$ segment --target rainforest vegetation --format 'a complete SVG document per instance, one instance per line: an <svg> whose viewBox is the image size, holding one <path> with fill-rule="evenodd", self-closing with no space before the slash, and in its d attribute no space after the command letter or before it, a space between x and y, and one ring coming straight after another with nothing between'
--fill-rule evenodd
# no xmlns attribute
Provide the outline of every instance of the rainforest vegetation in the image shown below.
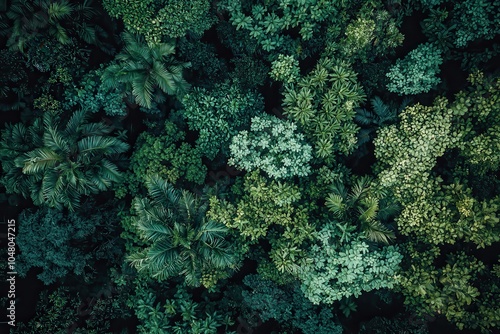
<svg viewBox="0 0 500 334"><path fill-rule="evenodd" d="M9 0L0 2L0 160L0 198L3 218L16 220L16 327L0 324L10 334L118 333L165 334L342 334L500 333L500 0ZM8 279L6 224L2 225L0 280ZM6 287L0 296L2 323L8 299Z"/></svg>

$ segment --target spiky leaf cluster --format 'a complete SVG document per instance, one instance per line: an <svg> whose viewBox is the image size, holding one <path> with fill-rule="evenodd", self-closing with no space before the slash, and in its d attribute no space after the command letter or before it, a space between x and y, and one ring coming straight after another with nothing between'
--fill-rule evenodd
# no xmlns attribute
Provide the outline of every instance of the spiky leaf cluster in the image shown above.
<svg viewBox="0 0 500 334"><path fill-rule="evenodd" d="M202 280L205 274L218 274L222 277L226 277L229 271L236 269L238 260L231 251L231 247L225 238L228 232L227 227L216 221L206 217L207 203L189 191L176 189L166 181L156 176L151 176L146 184L150 197L137 197L133 204L135 213L134 220L138 235L147 243L147 247L129 256L129 260L136 269L160 281L177 276L183 277L187 285L198 287L203 284L207 287L213 286L213 282Z"/></svg>
<svg viewBox="0 0 500 334"><path fill-rule="evenodd" d="M287 86L284 96L283 105L286 115L299 125L309 140L313 144L315 156L325 160L334 159L336 153L349 154L356 148L357 141L356 136L358 128L354 122L355 110L364 101L365 97L362 89L356 78L356 73L345 63L331 59L325 58L320 60L313 70L307 75L300 78L297 83Z"/></svg>
<svg viewBox="0 0 500 334"><path fill-rule="evenodd" d="M76 111L67 121L46 112L43 119L36 119L33 125L28 127L21 123L10 125L2 132L2 140L0 144L0 155L2 159L2 167L5 173L1 181L9 193L18 193L27 198L31 197L35 205L46 205L57 208L67 207L71 210L77 209L82 196L94 194L110 189L112 184L121 180L122 175L114 161L120 158L119 154L126 152L129 147L127 143L111 135L112 128L102 123L89 123L87 114L83 111Z"/></svg>

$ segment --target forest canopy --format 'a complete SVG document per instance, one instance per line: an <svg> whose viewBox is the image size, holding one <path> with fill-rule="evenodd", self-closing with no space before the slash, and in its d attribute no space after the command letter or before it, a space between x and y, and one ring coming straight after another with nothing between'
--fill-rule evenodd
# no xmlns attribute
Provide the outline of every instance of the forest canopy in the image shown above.
<svg viewBox="0 0 500 334"><path fill-rule="evenodd" d="M15 271L16 293L0 295L1 305L15 305L15 321L3 324L13 334L91 333L195 334L238 333L304 334L377 333L497 333L500 329L500 51L500 1L476 0L212 0L13 0L0 3L0 197L6 220L15 221L15 232L9 228L2 257L2 280Z"/></svg>

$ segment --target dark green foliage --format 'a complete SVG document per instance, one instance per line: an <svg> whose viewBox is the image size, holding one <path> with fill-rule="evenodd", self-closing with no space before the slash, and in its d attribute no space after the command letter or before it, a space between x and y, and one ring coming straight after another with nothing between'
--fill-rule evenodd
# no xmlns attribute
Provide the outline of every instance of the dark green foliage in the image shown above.
<svg viewBox="0 0 500 334"><path fill-rule="evenodd" d="M165 102L164 94L182 96L189 87L188 83L183 79L183 69L189 66L189 63L182 63L174 59L175 45L170 43L159 43L152 46L147 45L142 37L128 33L124 33L122 37L125 43L125 47L116 57L116 61L106 68L101 76L104 89L118 88L122 89L124 93L131 94L139 105L151 109L153 101L158 102Z"/></svg>
<svg viewBox="0 0 500 334"><path fill-rule="evenodd" d="M211 44L206 43L196 39L182 38L177 43L180 58L191 63L190 71L194 74L191 80L200 81L207 86L211 86L215 82L223 81L227 76L227 67L225 62L223 59L219 58L216 52L216 48Z"/></svg>
<svg viewBox="0 0 500 334"><path fill-rule="evenodd" d="M210 10L210 2L207 0L195 0L187 2L182 0L172 0L167 2L162 0L104 0L102 4L111 17L122 19L128 31L143 35L149 45L157 44L163 42L166 37L176 38L184 36L189 32L197 36L201 36L205 30L209 29L215 21L213 15Z"/></svg>
<svg viewBox="0 0 500 334"><path fill-rule="evenodd" d="M120 158L119 154L127 151L129 146L123 141L111 135L112 129L103 123L89 123L87 114L83 111L77 111L68 120L64 120L59 116L46 113L43 118L36 119L33 125L28 127L21 123L10 125L2 132L2 140L0 144L0 152L4 174L1 181L9 193L20 193L26 198L31 197L35 205L46 205L50 207L61 208L66 207L72 210L77 209L82 196L93 194L110 189L112 184L121 179L121 173L114 161Z"/></svg>
<svg viewBox="0 0 500 334"><path fill-rule="evenodd" d="M333 214L335 218L343 222L353 222L360 232L370 241L388 244L395 239L394 231L383 224L389 218L397 213L398 207L396 203L390 199L387 193L379 188L373 182L370 177L361 177L352 181L352 185L349 192L345 185L337 181L332 185L331 190L325 201L325 205Z"/></svg>
<svg viewBox="0 0 500 334"><path fill-rule="evenodd" d="M69 43L71 39L70 35L78 36L86 42L96 44L96 27L89 23L95 11L91 6L91 1L87 0L79 1L73 3L67 0L31 0L27 1L19 0L12 0L5 15L7 19L11 21L9 28L2 31L3 34L8 36L7 46L12 50L24 52L26 45L34 39L43 35L52 37L59 43L65 45Z"/></svg>
<svg viewBox="0 0 500 334"><path fill-rule="evenodd" d="M68 109L75 106L93 113L97 113L103 109L106 114L110 116L122 116L126 114L126 107L123 96L119 90L107 87L104 86L101 81L102 69L94 70L86 74L77 85L73 84L73 87L65 90L65 98L64 105L66 109Z"/></svg>
<svg viewBox="0 0 500 334"><path fill-rule="evenodd" d="M18 273L24 277L32 267L38 267L44 269L37 277L47 285L55 282L60 279L74 274L88 279L93 269L95 258L111 258L112 254L119 257L115 251L121 252L113 244L116 240L112 233L118 223L115 210L104 207L95 210L95 203L90 203L83 204L81 213L64 213L55 209L41 208L35 211L25 211L20 215L18 236L16 240L21 252L17 260L16 268ZM105 247L107 251L98 253L98 249ZM91 243L98 245L93 249L88 248ZM110 243L111 248L106 246L105 242Z"/></svg>
<svg viewBox="0 0 500 334"><path fill-rule="evenodd" d="M264 279L257 275L250 275L245 277L243 283L251 289L242 291L244 305L253 311L258 313L260 319L264 322L270 319L274 319L280 323L285 329L295 330L299 329L305 334L338 334L342 333L342 327L336 323L332 310L324 306L316 306L306 299L296 284L281 288L271 281Z"/></svg>
<svg viewBox="0 0 500 334"><path fill-rule="evenodd" d="M226 80L226 83L216 85L210 90L199 87L195 88L189 93L185 95L182 101L184 108L182 114L186 118L189 129L199 131L199 136L196 142L198 148L203 155L212 160L220 153L226 157L229 152L229 145L232 137L238 133L238 131L249 127L251 117L262 112L264 108L262 96L255 92L242 90L236 85Z"/></svg>
<svg viewBox="0 0 500 334"><path fill-rule="evenodd" d="M136 198L134 202L134 221L139 235L148 244L147 248L129 256L129 260L140 272L144 271L150 276L161 281L179 275L184 277L186 284L197 287L203 284L206 287L212 287L218 279L227 277L229 271L234 270L238 263L238 259L232 254L231 245L224 239L228 231L224 225L206 217L207 203L188 191L175 189L172 185L156 176L152 176L146 183L150 198Z"/></svg>
<svg viewBox="0 0 500 334"><path fill-rule="evenodd" d="M123 197L129 190L131 194L136 195L148 178L153 175L157 175L173 184L183 184L187 181L196 184L203 184L207 172L207 168L202 162L200 150L192 147L189 143L184 142L185 138L185 132L180 130L177 125L170 121L166 121L163 127L156 132L154 129L150 132L146 131L139 136L133 153L130 159L130 167L128 172L125 176L124 181L117 190L117 196Z"/></svg>

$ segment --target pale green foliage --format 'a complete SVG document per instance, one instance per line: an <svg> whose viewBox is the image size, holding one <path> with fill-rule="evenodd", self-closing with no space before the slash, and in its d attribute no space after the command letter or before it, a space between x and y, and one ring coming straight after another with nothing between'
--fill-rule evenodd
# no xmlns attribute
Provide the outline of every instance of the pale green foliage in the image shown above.
<svg viewBox="0 0 500 334"><path fill-rule="evenodd" d="M222 224L205 217L208 206L203 200L186 190L179 190L157 176L151 176L146 183L150 198L135 198L133 205L136 216L133 217L138 233L148 246L144 249L129 256L129 261L136 267L139 272L144 271L150 276L160 281L177 276L183 276L187 285L198 287L203 284L207 288L213 287L219 278L226 278L230 270L236 269L238 259L232 253L230 244L225 240L228 229Z"/></svg>
<svg viewBox="0 0 500 334"><path fill-rule="evenodd" d="M89 123L87 114L83 111L77 111L67 120L63 120L59 117L46 112L43 119L36 119L33 125L28 128L21 124L9 125L2 134L2 140L0 144L0 152L4 174L2 181L9 193L19 193L26 197L31 197L35 205L47 205L51 207L61 208L66 207L72 210L78 208L81 197L85 195L95 194L110 189L113 184L121 180L122 175L114 161L129 148L128 144L117 137L111 136L112 128L102 123Z"/></svg>
<svg viewBox="0 0 500 334"><path fill-rule="evenodd" d="M278 179L296 176L307 176L311 171L309 162L312 157L311 150L311 146L306 143L304 137L301 133L297 133L295 124L289 121L282 120L270 115L264 115L252 118L250 131L245 130L241 131L233 137L230 147L231 158L229 160L229 164L248 171L260 169L267 173L270 177Z"/></svg>
<svg viewBox="0 0 500 334"><path fill-rule="evenodd" d="M272 62L272 69L270 73L271 78L277 81L281 81L286 84L295 83L298 79L300 74L299 63L293 56L286 56L282 54L279 54L277 60Z"/></svg>
<svg viewBox="0 0 500 334"><path fill-rule="evenodd" d="M287 86L284 96L283 103L284 111L304 132L311 143L313 143L316 156L326 160L334 159L336 153L350 154L356 148L357 140L356 136L358 128L353 121L355 114L355 108L359 107L365 98L363 91L356 79L356 73L345 63L325 58L320 60L311 73L299 79L297 83Z"/></svg>
<svg viewBox="0 0 500 334"><path fill-rule="evenodd" d="M187 2L182 0L172 0L168 1L158 0L103 0L103 6L111 17L122 19L127 30L144 36L149 45L161 43L167 37L175 38L185 36L189 31L197 35L202 35L205 30L209 29L214 22L213 14L210 13L210 2L207 0L196 0Z"/></svg>
<svg viewBox="0 0 500 334"><path fill-rule="evenodd" d="M380 249L370 249L369 245L358 235L343 231L332 223L327 223L322 229L314 234L317 244L312 246L309 255L313 261L301 269L299 276L301 283L301 288L307 298L314 304L331 304L339 300L353 296L358 297L364 291L383 288L393 288L397 283L395 276L398 271L402 256L395 246L387 246Z"/></svg>
<svg viewBox="0 0 500 334"><path fill-rule="evenodd" d="M262 97L257 92L245 91L241 90L238 86L227 81L226 83L216 85L210 90L203 88L194 88L192 91L185 95L182 101L184 108L182 114L187 120L187 124L191 130L199 131L199 136L196 142L198 148L204 155L210 159L214 159L219 152L226 156L229 152L229 145L232 137L236 135L238 131L248 127L252 116L262 113L264 106Z"/></svg>
<svg viewBox="0 0 500 334"><path fill-rule="evenodd" d="M439 67L443 61L441 54L443 52L433 44L427 43L425 44L420 44L416 49L411 51L404 59L398 59L395 65L392 66L387 74L390 81L386 88L390 91L402 95L418 94L428 92L442 81L437 76L440 70Z"/></svg>

